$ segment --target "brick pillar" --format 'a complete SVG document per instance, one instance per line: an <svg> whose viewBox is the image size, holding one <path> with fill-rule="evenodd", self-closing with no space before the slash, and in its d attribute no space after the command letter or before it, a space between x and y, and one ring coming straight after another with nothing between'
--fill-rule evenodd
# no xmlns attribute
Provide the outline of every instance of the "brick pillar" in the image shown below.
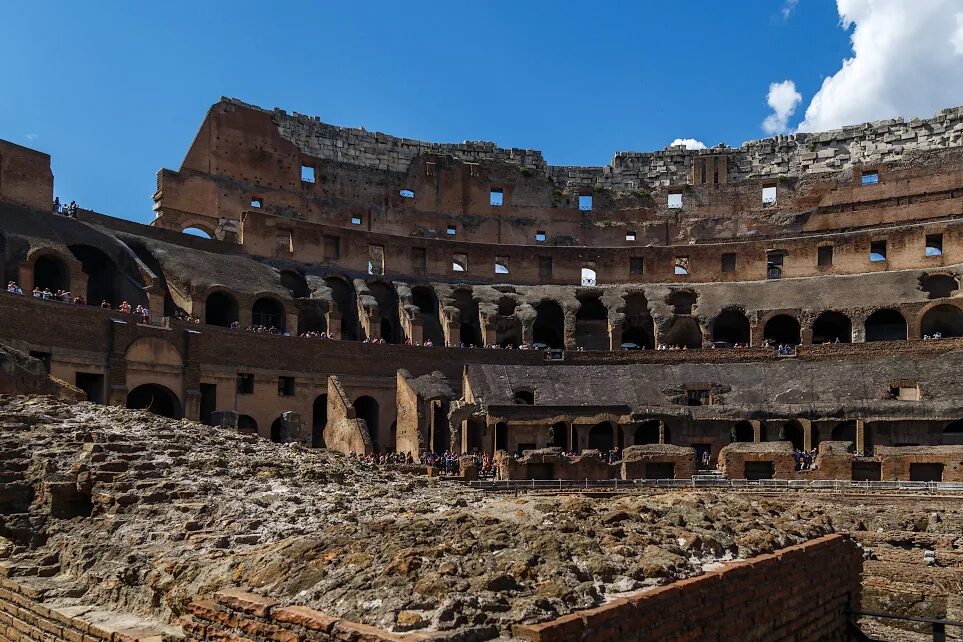
<svg viewBox="0 0 963 642"><path fill-rule="evenodd" d="M494 319L488 318L487 317L482 319L482 336L483 344L485 347L497 344L497 332Z"/></svg>
<svg viewBox="0 0 963 642"><path fill-rule="evenodd" d="M860 343L865 342L865 325L866 315L861 315L859 316L855 316L851 319L852 327L852 343Z"/></svg>
<svg viewBox="0 0 963 642"><path fill-rule="evenodd" d="M807 419L800 418L796 420L802 425L803 431L803 444L804 450L808 451L812 449L812 421Z"/></svg>
<svg viewBox="0 0 963 642"><path fill-rule="evenodd" d="M762 326L753 320L750 320L750 347L759 347L763 345L764 335L764 326Z"/></svg>
<svg viewBox="0 0 963 642"><path fill-rule="evenodd" d="M801 345L812 345L813 330L811 326L805 326L801 328L801 340L800 338Z"/></svg>
<svg viewBox="0 0 963 642"><path fill-rule="evenodd" d="M855 448L857 453L861 455L865 452L865 421L861 418L856 420L856 441Z"/></svg>
<svg viewBox="0 0 963 642"><path fill-rule="evenodd" d="M298 325L299 315L296 313L292 313L290 312L286 314L286 331L294 335L298 333Z"/></svg>
<svg viewBox="0 0 963 642"><path fill-rule="evenodd" d="M159 287L153 287L147 290L147 295L148 307L151 313L152 319L160 319L165 314L165 296L163 290ZM98 302L91 302L96 304Z"/></svg>
<svg viewBox="0 0 963 642"><path fill-rule="evenodd" d="M30 294L34 286L34 266L32 261L24 261L19 265L18 283L25 294Z"/></svg>
<svg viewBox="0 0 963 642"><path fill-rule="evenodd" d="M609 322L610 350L621 350L623 328L622 330L621 324L613 324L610 320Z"/></svg>
<svg viewBox="0 0 963 642"><path fill-rule="evenodd" d="M343 338L342 333L342 314L339 312L330 311L325 314L326 321L327 333L334 338L339 340Z"/></svg>
<svg viewBox="0 0 963 642"><path fill-rule="evenodd" d="M618 424L612 423L612 443L614 448L619 448L620 441L619 440L620 432Z"/></svg>
<svg viewBox="0 0 963 642"><path fill-rule="evenodd" d="M757 419L750 419L749 422L752 426L752 439L753 443L758 443L762 441L762 422Z"/></svg>
<svg viewBox="0 0 963 642"><path fill-rule="evenodd" d="M575 349L576 347L575 335L576 321L575 314L566 311L564 314L564 321L563 334L564 348L569 349Z"/></svg>
<svg viewBox="0 0 963 642"><path fill-rule="evenodd" d="M666 433L664 420L659 420L659 444L662 445L666 444L665 437L665 433Z"/></svg>
<svg viewBox="0 0 963 642"><path fill-rule="evenodd" d="M452 346L457 346L461 343L460 330L461 326L460 322L448 320L443 323L444 332L446 339L447 345Z"/></svg>

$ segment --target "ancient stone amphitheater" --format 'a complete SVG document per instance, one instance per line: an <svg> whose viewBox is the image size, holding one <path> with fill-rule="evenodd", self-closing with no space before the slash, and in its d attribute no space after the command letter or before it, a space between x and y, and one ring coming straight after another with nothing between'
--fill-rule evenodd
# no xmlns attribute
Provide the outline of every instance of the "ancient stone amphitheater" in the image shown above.
<svg viewBox="0 0 963 642"><path fill-rule="evenodd" d="M963 108L945 109L928 120L892 120L707 149L617 153L607 167L552 167L537 150L499 148L489 141L442 145L324 124L315 118L223 99L210 108L179 170L159 170L150 227L81 208L56 211L49 155L0 140L0 278L15 285L0 294L0 417L0 641L120 642L187 638L212 642L331 640L906 640L963 637L963 317ZM408 464L383 463L383 453L411 455ZM442 476L427 454L447 456Z"/></svg>

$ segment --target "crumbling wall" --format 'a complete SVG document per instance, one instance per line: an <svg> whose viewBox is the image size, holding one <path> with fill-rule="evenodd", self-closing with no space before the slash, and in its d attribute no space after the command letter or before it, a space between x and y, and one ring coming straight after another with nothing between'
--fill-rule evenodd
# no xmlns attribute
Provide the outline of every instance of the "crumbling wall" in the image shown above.
<svg viewBox="0 0 963 642"><path fill-rule="evenodd" d="M53 191L53 177L50 166L51 157L47 154L0 139L0 200L47 212L52 211Z"/></svg>
<svg viewBox="0 0 963 642"><path fill-rule="evenodd" d="M396 442L395 447L398 452L407 453L417 456L424 447L424 419L417 393L410 383L411 375L405 370L399 370L396 377L397 385L396 399L397 407Z"/></svg>
<svg viewBox="0 0 963 642"><path fill-rule="evenodd" d="M657 471L666 470L665 465L672 465L674 479L690 479L694 473L696 465L696 454L694 448L678 446L667 444L652 444L626 447L622 452L621 469L621 478L629 479L663 478Z"/></svg>
<svg viewBox="0 0 963 642"><path fill-rule="evenodd" d="M332 375L328 379L328 422L324 429L324 440L327 447L347 454L370 454L373 450L372 440L368 429L363 420L358 419L355 409L349 400L338 377Z"/></svg>
<svg viewBox="0 0 963 642"><path fill-rule="evenodd" d="M784 442L741 442L733 443L721 449L718 459L718 466L723 475L731 479L746 479L747 464L772 463L772 479L788 479L794 476L795 470L792 442Z"/></svg>

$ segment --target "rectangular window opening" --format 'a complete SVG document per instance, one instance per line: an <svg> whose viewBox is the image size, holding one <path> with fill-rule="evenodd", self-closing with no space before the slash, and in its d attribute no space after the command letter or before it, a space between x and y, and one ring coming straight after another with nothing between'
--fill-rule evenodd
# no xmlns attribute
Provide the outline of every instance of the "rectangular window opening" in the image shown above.
<svg viewBox="0 0 963 642"><path fill-rule="evenodd" d="M673 193L669 193L667 198L667 202L668 208L673 209L679 209L683 207L683 196L681 192L677 192Z"/></svg>
<svg viewBox="0 0 963 642"><path fill-rule="evenodd" d="M262 208L263 200L261 197L253 196L250 202L250 207L257 209Z"/></svg>
<svg viewBox="0 0 963 642"><path fill-rule="evenodd" d="M291 397L295 395L295 378L288 376L278 376L278 395L280 396Z"/></svg>
<svg viewBox="0 0 963 642"><path fill-rule="evenodd" d="M546 232L542 231L537 231L535 235L535 238L536 242L545 242L547 238Z"/></svg>
<svg viewBox="0 0 963 642"><path fill-rule="evenodd" d="M681 257L676 257L674 260L674 275L685 276L689 275L689 257L685 256Z"/></svg>
<svg viewBox="0 0 963 642"><path fill-rule="evenodd" d="M777 190L776 186L767 186L762 188L762 205L767 206L775 205L777 201Z"/></svg>
<svg viewBox="0 0 963 642"><path fill-rule="evenodd" d="M817 247L817 267L829 267L833 265L833 259L834 249L832 245L827 245Z"/></svg>
<svg viewBox="0 0 963 642"><path fill-rule="evenodd" d="M250 373L238 373L236 380L238 394L254 394L254 375Z"/></svg>
<svg viewBox="0 0 963 642"><path fill-rule="evenodd" d="M509 274L508 259L505 257L496 257L495 261L494 270L495 275L502 275Z"/></svg>
<svg viewBox="0 0 963 642"><path fill-rule="evenodd" d="M578 204L579 210L584 212L592 210L593 203L593 199L592 195L579 195L578 200Z"/></svg>
<svg viewBox="0 0 963 642"><path fill-rule="evenodd" d="M861 185L876 185L879 181L879 175L877 171L869 171L867 172L863 172L861 176Z"/></svg>
<svg viewBox="0 0 963 642"><path fill-rule="evenodd" d="M490 191L490 205L494 207L499 207L503 205L503 190L500 188L492 188Z"/></svg>
<svg viewBox="0 0 963 642"><path fill-rule="evenodd" d="M629 269L630 275L637 276L644 274L644 259L641 257L630 257L629 262Z"/></svg>
<svg viewBox="0 0 963 642"><path fill-rule="evenodd" d="M553 277L553 261L551 256L540 256L538 260L539 270L539 278L543 281L550 281Z"/></svg>
<svg viewBox="0 0 963 642"><path fill-rule="evenodd" d="M362 223L362 218L359 216L352 216L351 219L351 224L354 225L361 225Z"/></svg>
<svg viewBox="0 0 963 642"><path fill-rule="evenodd" d="M722 264L721 268L723 273L734 273L736 270L736 259L737 255L734 253L722 253Z"/></svg>
<svg viewBox="0 0 963 642"><path fill-rule="evenodd" d="M636 232L634 231L627 231L625 235L625 241L635 241L636 239Z"/></svg>
<svg viewBox="0 0 963 642"><path fill-rule="evenodd" d="M301 167L301 181L305 183L315 183L315 168L311 166L303 165Z"/></svg>
<svg viewBox="0 0 963 642"><path fill-rule="evenodd" d="M926 235L925 244L925 256L941 256L943 253L943 234L930 234Z"/></svg>
<svg viewBox="0 0 963 642"><path fill-rule="evenodd" d="M884 239L879 241L872 241L870 245L870 262L882 262L887 260L887 243Z"/></svg>
<svg viewBox="0 0 963 642"><path fill-rule="evenodd" d="M278 248L280 251L288 253L293 253L293 233L288 230L278 230L276 236L276 240Z"/></svg>
<svg viewBox="0 0 963 642"><path fill-rule="evenodd" d="M379 276L384 274L384 246L369 245L368 274Z"/></svg>
<svg viewBox="0 0 963 642"><path fill-rule="evenodd" d="M449 236L456 236L457 234L457 227L454 225L451 225L447 226L446 234Z"/></svg>

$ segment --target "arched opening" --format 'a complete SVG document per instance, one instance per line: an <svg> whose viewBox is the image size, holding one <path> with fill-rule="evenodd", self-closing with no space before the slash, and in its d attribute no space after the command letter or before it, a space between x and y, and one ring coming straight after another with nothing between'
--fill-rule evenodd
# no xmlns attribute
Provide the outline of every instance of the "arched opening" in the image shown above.
<svg viewBox="0 0 963 642"><path fill-rule="evenodd" d="M499 422L495 424L494 433L494 447L496 451L500 450L504 451L508 451L508 425L504 422Z"/></svg>
<svg viewBox="0 0 963 642"><path fill-rule="evenodd" d="M752 425L749 421L740 421L734 425L731 431L731 437L733 442L754 442L754 429Z"/></svg>
<svg viewBox="0 0 963 642"><path fill-rule="evenodd" d="M127 300L133 305L144 304L143 293L139 287L132 287L116 264L100 249L86 245L73 245L68 247L74 257L81 262L83 272L88 276L87 291L85 295L88 303L96 305L105 300L113 306L119 305L123 300Z"/></svg>
<svg viewBox="0 0 963 642"><path fill-rule="evenodd" d="M210 293L205 301L205 323L223 327L229 327L235 322L239 320L238 311L238 304L235 298L231 294L221 291Z"/></svg>
<svg viewBox="0 0 963 642"><path fill-rule="evenodd" d="M256 300L252 308L252 321L254 325L258 325L275 328L281 332L285 332L285 315L284 308L279 300L272 298L264 297Z"/></svg>
<svg viewBox="0 0 963 642"><path fill-rule="evenodd" d="M608 325L608 313L606 308L602 303L599 295L581 295L577 297L581 305L576 314L575 340L577 346L590 350L609 350L610 344Z"/></svg>
<svg viewBox="0 0 963 642"><path fill-rule="evenodd" d="M813 336L812 340L813 344L834 343L850 343L852 338L852 327L851 320L845 315L839 312L833 311L827 311L819 315L816 319L813 325Z"/></svg>
<svg viewBox="0 0 963 642"><path fill-rule="evenodd" d="M933 299L950 297L953 293L959 289L959 284L956 278L947 274L935 274L933 275L926 275L920 278L920 288L928 293L928 299Z"/></svg>
<svg viewBox="0 0 963 642"><path fill-rule="evenodd" d="M672 319L667 330L661 338L661 343L669 347L674 347L692 349L697 349L702 347L702 333L698 323L694 317L676 317Z"/></svg>
<svg viewBox="0 0 963 642"><path fill-rule="evenodd" d="M513 403L520 405L534 405L535 401L534 392L526 389L518 389L513 392Z"/></svg>
<svg viewBox="0 0 963 642"><path fill-rule="evenodd" d="M728 309L721 312L712 322L712 338L713 344L719 344L719 347L731 347L737 345L748 345L750 340L750 324L748 319L742 311L733 309Z"/></svg>
<svg viewBox="0 0 963 642"><path fill-rule="evenodd" d="M938 334L942 337L958 337L963 336L963 312L959 307L948 304L941 304L932 308L925 313L921 321L921 331L923 335L933 336Z"/></svg>
<svg viewBox="0 0 963 642"><path fill-rule="evenodd" d="M636 293L624 296L625 304L624 310L625 318L623 323L622 344L633 344L643 349L650 349L655 347L654 338L654 322L649 312L646 299L642 294Z"/></svg>
<svg viewBox="0 0 963 642"><path fill-rule="evenodd" d="M253 417L246 415L239 415L237 421L237 428L239 432L247 434L258 434L258 426L257 422Z"/></svg>
<svg viewBox="0 0 963 642"><path fill-rule="evenodd" d="M564 314L562 308L555 300L544 300L535 305L536 317L533 327L533 341L537 344L542 344L550 348L559 349L564 348Z"/></svg>
<svg viewBox="0 0 963 642"><path fill-rule="evenodd" d="M380 452L379 435L379 403L372 397L366 395L358 398L353 402L357 418L364 420L367 427L373 448L375 452Z"/></svg>
<svg viewBox="0 0 963 642"><path fill-rule="evenodd" d="M282 270L280 276L281 285L291 292L292 298L306 298L310 296L310 291L305 277L299 272L292 270Z"/></svg>
<svg viewBox="0 0 963 642"><path fill-rule="evenodd" d="M794 346L800 344L800 324L794 317L784 314L779 314L769 319L764 326L764 339L770 343L776 345L785 344Z"/></svg>
<svg viewBox="0 0 963 642"><path fill-rule="evenodd" d="M278 443L286 443L289 437L286 423L282 415L277 417L272 423L271 428L271 441Z"/></svg>
<svg viewBox="0 0 963 642"><path fill-rule="evenodd" d="M411 289L413 304L419 308L422 325L423 340L429 340L436 346L443 346L445 342L444 335L439 316L439 306L437 296L432 288L425 286L417 286Z"/></svg>
<svg viewBox="0 0 963 642"><path fill-rule="evenodd" d="M324 430L327 424L327 394L321 394L316 397L313 403L312 412L312 448L321 448L325 447L324 436Z"/></svg>
<svg viewBox="0 0 963 642"><path fill-rule="evenodd" d="M54 293L59 290L70 290L70 274L68 269L64 263L58 258L48 255L44 255L37 258L34 263L34 286L42 290L48 289Z"/></svg>
<svg viewBox="0 0 963 642"><path fill-rule="evenodd" d="M515 314L517 302L513 297L507 296L503 296L498 299L497 305L498 317L496 323L496 343L501 346L506 347L517 347L521 342L521 325Z"/></svg>
<svg viewBox="0 0 963 642"><path fill-rule="evenodd" d="M676 290L671 292L666 299L667 303L673 307L673 313L676 315L691 315L697 299L696 294L689 290Z"/></svg>
<svg viewBox="0 0 963 642"><path fill-rule="evenodd" d="M597 285L597 275L594 269L583 267L581 270L581 275L580 282L582 286L589 287L593 287Z"/></svg>
<svg viewBox="0 0 963 642"><path fill-rule="evenodd" d="M377 301L381 319L381 338L390 343L401 343L402 335L399 317L398 296L396 290L388 284L382 281L375 281L368 284L368 289Z"/></svg>
<svg viewBox="0 0 963 642"><path fill-rule="evenodd" d="M907 340L907 324L901 313L893 309L881 309L871 315L865 320L865 342Z"/></svg>
<svg viewBox="0 0 963 642"><path fill-rule="evenodd" d="M942 443L945 445L963 445L963 420L956 420L945 427L942 434Z"/></svg>
<svg viewBox="0 0 963 642"><path fill-rule="evenodd" d="M126 407L132 409L143 409L158 415L175 419L182 417L182 411L181 404L176 394L166 387L158 384L143 384L135 388L128 393Z"/></svg>
<svg viewBox="0 0 963 642"><path fill-rule="evenodd" d="M480 327L478 303L473 299L472 290L464 288L458 288L453 294L455 307L459 309L460 341L466 346L482 346L482 341Z"/></svg>
<svg viewBox="0 0 963 642"><path fill-rule="evenodd" d="M593 449L598 450L603 453L612 450L614 445L613 430L612 424L608 421L604 421L593 426L590 430L588 436L588 449Z"/></svg>
<svg viewBox="0 0 963 642"><path fill-rule="evenodd" d="M183 228L182 233L203 238L212 239L214 238L214 234L206 230L196 226L192 226Z"/></svg>
<svg viewBox="0 0 963 642"><path fill-rule="evenodd" d="M356 292L352 284L343 278L332 276L324 277L324 284L331 289L331 298L337 311L341 314L341 338L345 340L357 340L359 335L357 300Z"/></svg>
<svg viewBox="0 0 963 642"><path fill-rule="evenodd" d="M802 426L797 420L791 420L784 423L781 429L781 435L780 440L791 442L795 450L803 450L804 446L804 431Z"/></svg>
<svg viewBox="0 0 963 642"><path fill-rule="evenodd" d="M568 425L564 422L556 422L551 425L550 430L550 437L547 444L551 447L556 447L560 448L564 451L570 451Z"/></svg>
<svg viewBox="0 0 963 642"><path fill-rule="evenodd" d="M660 444L660 420L649 420L638 426L635 432L634 439L634 445Z"/></svg>
<svg viewBox="0 0 963 642"><path fill-rule="evenodd" d="M840 423L835 426L831 433L831 441L846 441L856 443L856 434L857 422L854 420L849 420Z"/></svg>

